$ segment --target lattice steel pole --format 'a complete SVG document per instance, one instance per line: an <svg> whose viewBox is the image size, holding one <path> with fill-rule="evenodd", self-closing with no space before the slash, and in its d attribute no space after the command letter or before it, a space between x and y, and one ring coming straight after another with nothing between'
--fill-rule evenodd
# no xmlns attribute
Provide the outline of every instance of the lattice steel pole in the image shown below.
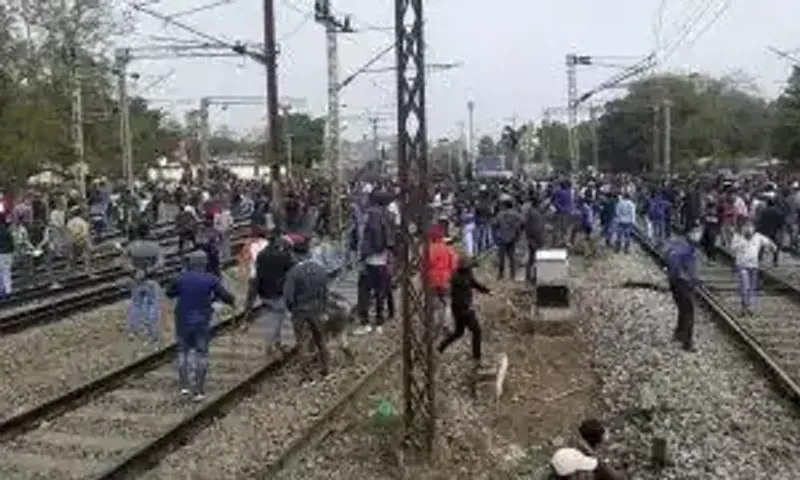
<svg viewBox="0 0 800 480"><path fill-rule="evenodd" d="M403 325L403 378L405 442L407 446L419 448L428 455L433 451L436 427L432 300L426 276L418 273L424 271L428 256L424 233L431 221L428 205L428 191L427 132L425 104L425 75L423 17L423 0L395 0L395 22L397 69L398 123L398 166L401 191L401 239L400 253Z"/></svg>

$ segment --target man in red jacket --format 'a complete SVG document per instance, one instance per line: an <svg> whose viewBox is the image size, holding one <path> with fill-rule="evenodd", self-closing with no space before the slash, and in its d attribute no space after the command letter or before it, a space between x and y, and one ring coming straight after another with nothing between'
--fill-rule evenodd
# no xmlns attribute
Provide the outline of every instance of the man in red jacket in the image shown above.
<svg viewBox="0 0 800 480"><path fill-rule="evenodd" d="M434 307L434 315L437 327L443 331L446 324L448 289L451 277L458 264L458 256L453 248L445 243L444 228L441 224L435 224L428 230L429 254L427 276L431 288L437 300Z"/></svg>

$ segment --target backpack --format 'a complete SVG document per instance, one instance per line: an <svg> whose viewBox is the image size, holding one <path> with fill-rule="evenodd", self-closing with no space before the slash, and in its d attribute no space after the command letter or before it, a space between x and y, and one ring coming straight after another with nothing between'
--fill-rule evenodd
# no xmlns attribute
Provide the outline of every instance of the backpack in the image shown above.
<svg viewBox="0 0 800 480"><path fill-rule="evenodd" d="M390 233L387 218L382 211L376 210L371 210L368 214L364 232L365 240L368 244L372 253L379 253L388 249L389 245L388 237Z"/></svg>

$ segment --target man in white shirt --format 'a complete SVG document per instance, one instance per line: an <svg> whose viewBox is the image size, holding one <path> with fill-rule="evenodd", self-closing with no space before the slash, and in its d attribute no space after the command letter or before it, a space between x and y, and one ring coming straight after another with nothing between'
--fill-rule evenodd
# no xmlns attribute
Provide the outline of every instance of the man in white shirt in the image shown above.
<svg viewBox="0 0 800 480"><path fill-rule="evenodd" d="M730 248L735 257L735 261L739 283L740 295L742 307L742 315L752 315L755 300L759 266L759 258L762 250L777 250L777 246L772 240L756 231L752 222L746 222L741 233L734 234Z"/></svg>

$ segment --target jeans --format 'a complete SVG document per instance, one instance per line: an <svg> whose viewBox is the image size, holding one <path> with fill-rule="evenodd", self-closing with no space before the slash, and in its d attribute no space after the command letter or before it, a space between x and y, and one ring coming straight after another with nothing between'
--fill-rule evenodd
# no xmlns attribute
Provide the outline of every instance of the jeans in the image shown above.
<svg viewBox="0 0 800 480"><path fill-rule="evenodd" d="M160 337L158 325L160 319L159 296L160 286L153 280L143 280L134 286L131 293L131 298L127 314L129 332L135 335L139 334L143 326L145 330L148 338L151 342L157 342Z"/></svg>
<svg viewBox="0 0 800 480"><path fill-rule="evenodd" d="M7 295L12 295L12 278L13 254L0 254L0 288L2 288L2 294Z"/></svg>
<svg viewBox="0 0 800 480"><path fill-rule="evenodd" d="M376 324L381 326L384 322L384 307L388 300L388 296L391 295L391 281L387 265L366 265L363 271L359 274L358 285L358 315L364 325L368 324L370 302L373 297L376 309Z"/></svg>
<svg viewBox="0 0 800 480"><path fill-rule="evenodd" d="M268 336L267 341L273 343L283 344L283 328L286 321L289 317L289 313L282 298L277 298L273 299L263 299L263 318Z"/></svg>
<svg viewBox="0 0 800 480"><path fill-rule="evenodd" d="M739 281L739 290L742 308L746 310L750 310L754 307L756 296L756 291L758 283L758 268L746 267L737 267L737 274Z"/></svg>
<svg viewBox="0 0 800 480"><path fill-rule="evenodd" d="M472 335L472 356L475 361L480 361L482 354L481 350L482 340L482 332L475 310L468 310L466 311L453 311L452 314L455 324L455 330L442 341L438 347L440 353L445 351L448 346L458 339L469 329Z"/></svg>
<svg viewBox="0 0 800 480"><path fill-rule="evenodd" d="M196 394L203 394L209 366L210 324L201 324L199 325L188 325L178 330L177 338L178 352L178 371L181 388L189 390ZM192 380L191 372L195 373Z"/></svg>
<svg viewBox="0 0 800 480"><path fill-rule="evenodd" d="M513 281L516 277L516 264L515 257L516 243L511 243L513 244L499 245L497 250L498 254L498 279L503 279L505 275L506 260L509 264L510 276Z"/></svg>
<svg viewBox="0 0 800 480"><path fill-rule="evenodd" d="M462 236L464 240L464 244L463 245L465 254L470 257L475 256L476 252L476 229L474 223L467 223L462 228Z"/></svg>
<svg viewBox="0 0 800 480"><path fill-rule="evenodd" d="M681 278L670 278L669 284L673 300L678 311L677 324L674 333L674 339L682 342L684 348L689 349L693 347L694 309L694 301L692 288L688 280Z"/></svg>
<svg viewBox="0 0 800 480"><path fill-rule="evenodd" d="M475 236L474 234L476 252L481 253L486 251L490 249L492 245L491 225L487 223L477 224L475 226Z"/></svg>
<svg viewBox="0 0 800 480"><path fill-rule="evenodd" d="M618 253L621 250L627 253L630 248L632 229L632 225L629 223L617 223L616 228L616 236L615 249Z"/></svg>

